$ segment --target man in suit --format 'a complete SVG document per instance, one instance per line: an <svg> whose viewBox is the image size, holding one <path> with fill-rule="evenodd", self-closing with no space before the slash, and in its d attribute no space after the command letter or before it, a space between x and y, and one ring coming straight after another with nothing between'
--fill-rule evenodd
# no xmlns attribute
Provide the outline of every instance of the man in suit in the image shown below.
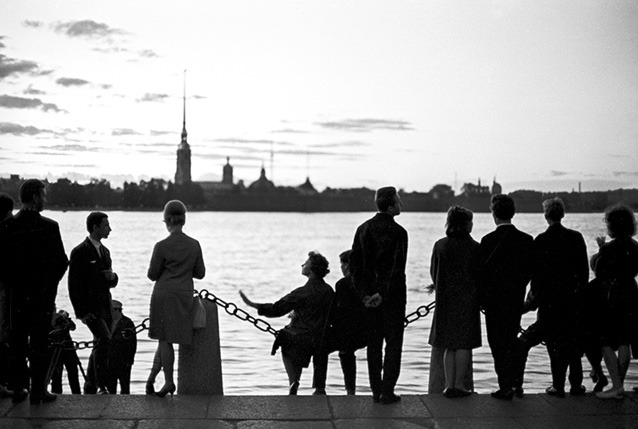
<svg viewBox="0 0 638 429"><path fill-rule="evenodd" d="M407 256L408 236L406 230L394 221L394 217L401 213L402 203L395 187L385 187L377 190L375 197L378 213L358 227L355 235L350 258L350 268L355 288L362 297L366 310L366 321L368 333L367 354L369 378L374 402L389 404L399 401L401 397L393 392L400 373L406 301L406 279L405 272ZM383 354L383 344L385 340L385 358Z"/></svg>
<svg viewBox="0 0 638 429"><path fill-rule="evenodd" d="M90 366L94 373L89 376L89 380L95 380L95 387L86 386L85 393L95 393L94 388L99 393L104 394L108 393L107 387L108 371L108 352L111 335L112 315L111 295L110 289L118 284L118 276L112 270L112 263L109 250L102 244L101 240L108 238L111 229L107 214L100 212L91 212L87 218L86 225L89 236L71 252L69 274L68 278L69 296L77 318L87 325L94 337L95 344L90 359Z"/></svg>
<svg viewBox="0 0 638 429"><path fill-rule="evenodd" d="M137 335L135 331L135 326L131 319L124 315L122 309L122 303L117 300L112 300L112 304L114 312L111 332L112 336L109 350L108 367L109 381L107 386L110 393L116 393L119 380L121 394L130 394L130 380L131 372L137 348Z"/></svg>
<svg viewBox="0 0 638 429"><path fill-rule="evenodd" d="M586 389L581 385L583 377L581 359L577 338L580 313L579 294L588 283L589 271L586 244L581 233L564 227L561 222L565 212L564 202L559 198L552 198L543 201L544 216L549 226L546 231L538 235L534 241L536 259L532 279L528 305L531 309L538 308L537 321L518 339L521 348L518 380L521 384L528 350L542 341L545 341L550 359L552 378L552 385L545 390L550 396L565 397L565 379L568 365L570 369L570 395L583 395Z"/></svg>
<svg viewBox="0 0 638 429"><path fill-rule="evenodd" d="M29 394L25 388L30 378L30 403L35 404L56 400L56 395L47 392L45 382L48 365L48 335L55 306L58 284L66 271L68 263L61 238L58 223L40 215L46 201L46 186L41 180L29 179L20 184L19 194L22 207L18 213L1 224L0 231L0 273L8 294L9 312L9 387L13 392L13 402L22 402ZM27 355L29 359L30 369L26 365Z"/></svg>
<svg viewBox="0 0 638 429"><path fill-rule="evenodd" d="M514 395L522 396L522 389L514 390L516 384L516 365L517 335L520 325L527 284L531 278L533 259L533 237L518 230L511 222L515 212L515 204L511 197L501 194L492 196L490 206L497 229L482 238L480 248L483 266L480 287L480 300L485 313L487 336L493 357L495 370L497 374L499 389L491 393L497 399L511 400Z"/></svg>

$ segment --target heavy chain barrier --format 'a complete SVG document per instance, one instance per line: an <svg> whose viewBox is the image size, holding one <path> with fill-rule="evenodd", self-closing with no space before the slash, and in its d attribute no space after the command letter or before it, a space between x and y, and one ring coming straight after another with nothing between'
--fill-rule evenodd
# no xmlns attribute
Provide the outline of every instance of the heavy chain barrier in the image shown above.
<svg viewBox="0 0 638 429"><path fill-rule="evenodd" d="M271 324L264 319L256 318L232 302L227 302L205 289L198 292L195 290L195 296L213 303L222 308L228 314L237 318L242 321L250 323L258 330L277 336L279 331L273 328ZM54 338L59 337L64 333L62 329L58 329L50 332L51 344L51 348L59 348L63 350L80 350L95 347L97 341L75 341L71 340L55 341ZM435 301L429 304L420 306L416 310L405 317L404 322L405 327L414 322L429 315L433 310L435 306ZM133 329L124 329L121 335L124 339L128 339L149 328L148 324L150 319L146 317L142 322Z"/></svg>
<svg viewBox="0 0 638 429"><path fill-rule="evenodd" d="M267 332L277 337L278 331L273 328L268 322L262 319L256 318L251 315L244 310L240 308L234 303L225 301L205 289L204 289L197 294L201 299L205 299L214 303L225 310L227 314L237 317L239 320L246 321L253 324L255 328L263 332Z"/></svg>
<svg viewBox="0 0 638 429"><path fill-rule="evenodd" d="M435 306L435 302L434 301L429 304L420 306L413 312L409 314L405 317L404 323L404 327L406 327L410 324L422 318L427 316L433 310Z"/></svg>

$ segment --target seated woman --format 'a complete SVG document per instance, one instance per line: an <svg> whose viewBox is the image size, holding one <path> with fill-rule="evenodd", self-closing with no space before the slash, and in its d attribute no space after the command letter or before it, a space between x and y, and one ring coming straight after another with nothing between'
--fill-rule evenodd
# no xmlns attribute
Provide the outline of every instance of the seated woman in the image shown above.
<svg viewBox="0 0 638 429"><path fill-rule="evenodd" d="M465 385L466 375L471 363L471 350L481 346L480 314L477 293L477 285L479 265L479 244L471 237L473 213L462 207L456 206L448 209L446 227L446 237L439 240L434 245L430 269L436 293L436 305L430 333L429 344L444 351L443 362L445 381L444 395L448 397L459 397L472 394Z"/></svg>
<svg viewBox="0 0 638 429"><path fill-rule="evenodd" d="M613 386L605 391L596 393L597 397L605 399L622 399L624 392L624 379L629 365L630 357L629 345L636 336L636 323L638 319L638 292L635 278L638 274L638 242L631 237L636 234L636 222L633 212L627 206L616 205L606 210L605 217L608 233L613 240L607 243L604 237L597 237L596 241L600 247L598 252L591 258L591 267L595 274L595 283L597 287L602 308L599 314L600 335L603 355Z"/></svg>
<svg viewBox="0 0 638 429"><path fill-rule="evenodd" d="M281 317L293 311L291 322L285 327L279 331L273 347L273 353L280 346L282 350L282 358L289 380L289 395L296 395L302 370L307 367L316 349L320 348L327 317L334 294L332 288L322 280L329 272L327 259L317 252L310 252L301 269L301 274L309 278L306 284L294 290L276 302L260 304L252 302L241 290L239 294L246 304L257 309L259 315L270 317Z"/></svg>

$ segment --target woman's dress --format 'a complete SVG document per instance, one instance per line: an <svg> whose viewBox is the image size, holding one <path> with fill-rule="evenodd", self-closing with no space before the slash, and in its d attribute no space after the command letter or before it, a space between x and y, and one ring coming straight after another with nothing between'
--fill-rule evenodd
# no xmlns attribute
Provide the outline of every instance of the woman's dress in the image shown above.
<svg viewBox="0 0 638 429"><path fill-rule="evenodd" d="M148 272L148 279L155 281L150 307L149 337L157 340L186 345L191 343L193 331L193 311L194 300L193 295L194 287L193 278L202 279L205 274L205 267L199 242L181 232L175 232L155 245Z"/></svg>
<svg viewBox="0 0 638 429"><path fill-rule="evenodd" d="M431 275L434 282L436 294L436 303L429 340L429 344L435 347L447 349L473 349L481 346L480 312L477 294L477 285L479 265L479 244L468 235L460 237L445 237L436 242L434 246L431 263Z"/></svg>
<svg viewBox="0 0 638 429"><path fill-rule="evenodd" d="M638 242L629 237L617 238L601 246L598 253L591 258L591 267L595 274L594 285L600 305L599 310L599 321L601 345L610 347L615 350L621 345L627 345L636 340L638 326L638 290L635 278L638 274Z"/></svg>

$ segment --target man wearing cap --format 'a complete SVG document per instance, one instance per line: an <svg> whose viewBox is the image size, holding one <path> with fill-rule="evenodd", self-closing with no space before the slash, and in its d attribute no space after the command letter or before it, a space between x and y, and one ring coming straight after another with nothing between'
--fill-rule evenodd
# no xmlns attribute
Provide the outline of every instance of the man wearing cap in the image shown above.
<svg viewBox="0 0 638 429"><path fill-rule="evenodd" d="M407 256L408 236L406 230L394 221L394 217L401 213L402 202L394 187L384 187L377 190L375 200L378 211L376 215L359 226L355 234L350 261L351 272L355 288L361 296L366 309L366 321L368 333L367 354L369 378L374 402L389 404L400 401L400 396L393 392L400 373L406 301L406 279L405 272ZM383 353L384 340L386 345L384 358Z"/></svg>
<svg viewBox="0 0 638 429"><path fill-rule="evenodd" d="M106 214L101 212L92 212L87 216L86 225L89 236L71 252L69 274L68 278L69 296L74 308L77 318L87 325L94 337L95 345L90 358L94 371L97 393L106 394L108 348L111 335L112 313L110 288L115 287L118 282L118 276L112 270L112 263L109 250L101 243L102 239L108 238L111 228ZM85 386L85 393L94 393L92 386Z"/></svg>
<svg viewBox="0 0 638 429"><path fill-rule="evenodd" d="M137 338L135 330L135 326L131 319L123 314L123 307L121 302L117 300L112 300L113 314L113 319L111 333L111 339L108 357L108 375L107 388L110 393L116 393L118 381L120 385L120 394L130 394L130 381L131 371L137 347Z"/></svg>

